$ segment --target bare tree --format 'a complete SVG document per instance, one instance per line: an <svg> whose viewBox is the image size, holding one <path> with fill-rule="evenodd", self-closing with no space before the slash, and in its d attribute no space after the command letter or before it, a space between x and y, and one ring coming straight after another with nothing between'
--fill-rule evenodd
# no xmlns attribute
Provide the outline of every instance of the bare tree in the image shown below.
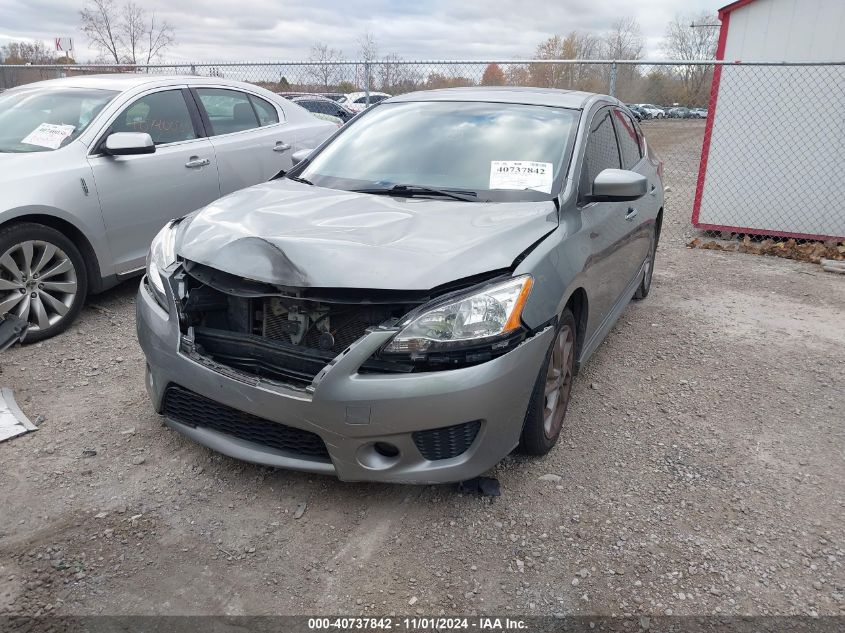
<svg viewBox="0 0 845 633"><path fill-rule="evenodd" d="M672 59L688 61L698 61L711 59L715 57L718 40L719 29L713 25L717 23L717 18L705 11L696 15L679 15L669 22L661 47L665 55ZM712 77L713 67L704 65L679 66L676 72L683 85L684 93L681 100L689 104L703 104L706 100L707 87ZM693 28L694 23L704 25Z"/></svg>
<svg viewBox="0 0 845 633"><path fill-rule="evenodd" d="M414 89L420 81L421 78L415 73L411 69L407 64L403 63L403 59L394 52L383 57L378 65L378 75L380 80L381 90L390 93L406 92Z"/></svg>
<svg viewBox="0 0 845 633"><path fill-rule="evenodd" d="M356 72L356 76L357 83L363 87L365 83L369 83L368 90L374 87L372 64L378 57L378 46L374 35L367 29L358 40L359 47L358 52L359 59L370 66L369 77L365 69L360 69L360 72Z"/></svg>
<svg viewBox="0 0 845 633"><path fill-rule="evenodd" d="M120 7L115 0L89 0L89 4L80 11L81 29L93 44L105 58L117 64L125 63L136 64L144 62L149 63L175 42L173 28L165 21L158 21L156 16L130 0Z"/></svg>
<svg viewBox="0 0 845 633"><path fill-rule="evenodd" d="M121 37L126 49L126 60L133 64L137 63L141 47L145 42L146 17L144 9L139 6L130 0L121 9L121 19L119 26L121 33Z"/></svg>
<svg viewBox="0 0 845 633"><path fill-rule="evenodd" d="M27 64L44 64L53 63L54 61L52 52L48 50L43 41L38 40L31 42L12 42L0 47L0 58L4 64L22 65Z"/></svg>
<svg viewBox="0 0 845 633"><path fill-rule="evenodd" d="M340 68L338 62L343 61L343 56L341 51L330 47L324 43L318 42L311 46L309 61L316 64L307 67L307 73L318 83L327 90L329 86L337 83L340 75Z"/></svg>
<svg viewBox="0 0 845 633"><path fill-rule="evenodd" d="M90 4L79 13L82 23L81 29L89 39L94 46L117 63L121 63L121 53L123 46L120 36L119 16L114 0L90 0Z"/></svg>
<svg viewBox="0 0 845 633"><path fill-rule="evenodd" d="M612 23L611 29L604 34L602 40L603 47L602 56L607 59L618 60L636 60L642 57L644 46L644 41L638 21L632 17L621 17ZM629 100L641 78L639 68L633 65L619 65L617 69L616 88L618 95L626 95ZM609 88L611 67L604 67L603 72L604 82Z"/></svg>
<svg viewBox="0 0 845 633"><path fill-rule="evenodd" d="M358 52L359 60L367 62L374 62L378 57L378 45L374 35L367 29L358 40L359 49Z"/></svg>
<svg viewBox="0 0 845 633"><path fill-rule="evenodd" d="M632 17L622 17L613 22L610 30L604 34L603 39L604 49L603 54L607 59L624 60L633 60L641 58L644 46L644 42L638 21Z"/></svg>
<svg viewBox="0 0 845 633"><path fill-rule="evenodd" d="M174 29L165 21L159 22L156 14L154 12L149 15L146 32L147 37L146 58L147 65L152 61L161 57L164 51L176 43Z"/></svg>

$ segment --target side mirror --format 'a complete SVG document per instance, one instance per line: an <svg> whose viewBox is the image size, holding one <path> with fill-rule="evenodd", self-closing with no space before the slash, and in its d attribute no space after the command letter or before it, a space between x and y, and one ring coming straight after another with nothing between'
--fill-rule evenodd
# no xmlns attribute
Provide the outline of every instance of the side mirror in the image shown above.
<svg viewBox="0 0 845 633"><path fill-rule="evenodd" d="M609 202L636 200L647 194L648 182L646 177L633 171L617 169L605 169L597 175L593 183L592 194L588 196L588 202L598 202L602 201Z"/></svg>
<svg viewBox="0 0 845 633"><path fill-rule="evenodd" d="M307 159L313 150L311 147L307 149L302 149L295 152L291 155L291 159L294 166Z"/></svg>
<svg viewBox="0 0 845 633"><path fill-rule="evenodd" d="M148 133L128 132L117 132L109 135L106 140L105 147L105 154L118 156L127 155L151 154L157 151L151 137Z"/></svg>

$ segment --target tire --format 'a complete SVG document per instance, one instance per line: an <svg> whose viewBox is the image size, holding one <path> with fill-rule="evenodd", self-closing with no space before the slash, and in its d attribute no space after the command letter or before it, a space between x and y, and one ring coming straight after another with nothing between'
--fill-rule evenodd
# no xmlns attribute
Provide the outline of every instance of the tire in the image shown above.
<svg viewBox="0 0 845 633"><path fill-rule="evenodd" d="M655 224L652 242L646 262L646 268L640 284L634 294L632 299L639 300L643 300L648 296L651 286L657 247L659 240L659 224Z"/></svg>
<svg viewBox="0 0 845 633"><path fill-rule="evenodd" d="M539 456L544 455L551 450L559 438L571 396L572 383L575 373L575 360L577 328L575 318L570 310L566 309L561 315L554 339L535 383L526 413L519 445L519 451L525 454ZM554 401L550 409L550 401Z"/></svg>
<svg viewBox="0 0 845 633"><path fill-rule="evenodd" d="M75 320L83 306L88 287L86 267L80 251L71 240L57 230L44 225L32 223L19 223L0 229L0 316L10 312L29 322L29 327L24 339L25 343L37 342L51 337L63 331Z"/></svg>

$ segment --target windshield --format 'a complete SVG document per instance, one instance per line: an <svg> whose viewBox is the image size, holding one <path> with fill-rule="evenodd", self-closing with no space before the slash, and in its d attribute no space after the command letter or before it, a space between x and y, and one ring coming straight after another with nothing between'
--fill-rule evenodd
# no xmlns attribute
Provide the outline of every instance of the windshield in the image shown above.
<svg viewBox="0 0 845 633"><path fill-rule="evenodd" d="M27 152L50 151L65 145L79 136L107 103L119 93L115 91L77 88L49 88L33 86L28 86L0 93L0 152Z"/></svg>
<svg viewBox="0 0 845 633"><path fill-rule="evenodd" d="M568 167L568 148L576 132L579 111L546 106L477 102L402 102L380 104L351 124L307 164L298 176L319 186L349 190L388 189L396 185L436 188L476 193L479 200L547 200Z"/></svg>

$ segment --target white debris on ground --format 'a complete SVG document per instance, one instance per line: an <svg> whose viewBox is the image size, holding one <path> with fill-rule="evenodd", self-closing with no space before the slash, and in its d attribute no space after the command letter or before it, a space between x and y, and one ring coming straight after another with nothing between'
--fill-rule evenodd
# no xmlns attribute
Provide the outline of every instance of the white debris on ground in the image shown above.
<svg viewBox="0 0 845 633"><path fill-rule="evenodd" d="M16 404L12 390L7 388L2 388L0 391L0 442L30 431L38 430L37 428L23 413Z"/></svg>

